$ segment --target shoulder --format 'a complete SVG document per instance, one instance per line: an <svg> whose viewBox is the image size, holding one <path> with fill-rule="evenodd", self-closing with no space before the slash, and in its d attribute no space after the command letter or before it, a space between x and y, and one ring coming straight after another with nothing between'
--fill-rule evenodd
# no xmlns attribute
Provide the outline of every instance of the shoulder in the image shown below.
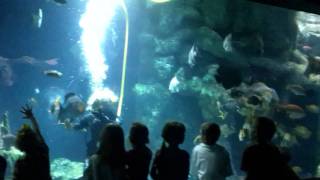
<svg viewBox="0 0 320 180"><path fill-rule="evenodd" d="M152 151L149 149L151 148L145 147L145 152L147 155L148 156L152 157Z"/></svg>
<svg viewBox="0 0 320 180"><path fill-rule="evenodd" d="M95 163L99 160L99 156L95 154L93 155L89 158L89 163Z"/></svg>
<svg viewBox="0 0 320 180"><path fill-rule="evenodd" d="M186 150L180 149L180 153L182 158L189 159L189 154Z"/></svg>
<svg viewBox="0 0 320 180"><path fill-rule="evenodd" d="M229 153L225 147L218 144L216 144L216 149L220 152L224 154L229 154Z"/></svg>

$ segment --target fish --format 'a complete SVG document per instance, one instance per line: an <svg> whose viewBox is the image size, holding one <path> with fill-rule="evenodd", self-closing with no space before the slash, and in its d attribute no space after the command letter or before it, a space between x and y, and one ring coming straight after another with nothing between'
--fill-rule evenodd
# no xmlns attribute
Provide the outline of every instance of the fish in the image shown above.
<svg viewBox="0 0 320 180"><path fill-rule="evenodd" d="M43 10L40 8L39 7L37 14L33 14L32 17L33 23L37 28L41 28L43 20Z"/></svg>
<svg viewBox="0 0 320 180"><path fill-rule="evenodd" d="M300 85L296 84L289 84L291 85L287 85L286 88L286 89L295 95L300 96L306 96L306 92L304 88Z"/></svg>
<svg viewBox="0 0 320 180"><path fill-rule="evenodd" d="M43 73L47 76L57 78L61 78L63 74L63 73L56 70L45 70Z"/></svg>
<svg viewBox="0 0 320 180"><path fill-rule="evenodd" d="M283 111L287 113L288 117L291 119L300 119L305 117L305 112L303 108L297 105L293 104L280 104L282 105L278 105L278 107L277 107L279 111Z"/></svg>
<svg viewBox="0 0 320 180"><path fill-rule="evenodd" d="M264 52L264 43L262 37L258 34L247 34L239 33L235 34L229 33L225 38L223 42L223 49L227 52L229 53L236 52L248 53L261 56Z"/></svg>
<svg viewBox="0 0 320 180"><path fill-rule="evenodd" d="M293 130L293 134L297 136L298 137L305 139L309 139L311 137L312 133L307 127L300 125L296 126Z"/></svg>
<svg viewBox="0 0 320 180"><path fill-rule="evenodd" d="M173 0L149 0L154 3L159 3L159 4L163 3L167 3Z"/></svg>
<svg viewBox="0 0 320 180"><path fill-rule="evenodd" d="M171 80L169 84L169 87L168 88L171 93L178 93L180 91L179 86L181 83L175 75Z"/></svg>
<svg viewBox="0 0 320 180"><path fill-rule="evenodd" d="M316 114L318 114L320 111L320 109L318 105L312 104L308 104L310 105L306 105L306 109L310 112Z"/></svg>
<svg viewBox="0 0 320 180"><path fill-rule="evenodd" d="M9 60L14 63L21 63L33 65L41 65L45 64L47 65L54 66L58 64L58 62L59 58L55 58L44 60L44 61L36 59L36 58L28 56L22 56L22 57L14 59Z"/></svg>
<svg viewBox="0 0 320 180"><path fill-rule="evenodd" d="M281 139L280 146L285 147L291 147L298 144L298 140L297 140L296 136L286 132L286 133L283 134Z"/></svg>
<svg viewBox="0 0 320 180"><path fill-rule="evenodd" d="M60 59L56 58L53 58L51 59L45 60L44 62L49 65L54 66L58 64L58 60Z"/></svg>
<svg viewBox="0 0 320 180"><path fill-rule="evenodd" d="M54 0L55 3L62 5L67 4L67 1L65 0Z"/></svg>
<svg viewBox="0 0 320 180"><path fill-rule="evenodd" d="M198 48L194 45L193 45L189 52L188 57L188 64L190 67L194 67L196 63L196 57L198 53Z"/></svg>
<svg viewBox="0 0 320 180"><path fill-rule="evenodd" d="M243 128L241 129L240 130L238 135L239 141L244 141L246 139L247 135L247 130Z"/></svg>
<svg viewBox="0 0 320 180"><path fill-rule="evenodd" d="M233 51L232 42L232 34L230 34L232 33L228 34L225 38L223 42L223 49L227 52L232 52Z"/></svg>
<svg viewBox="0 0 320 180"><path fill-rule="evenodd" d="M311 46L307 45L303 45L302 48L302 50L306 52L307 51L311 51L313 48Z"/></svg>

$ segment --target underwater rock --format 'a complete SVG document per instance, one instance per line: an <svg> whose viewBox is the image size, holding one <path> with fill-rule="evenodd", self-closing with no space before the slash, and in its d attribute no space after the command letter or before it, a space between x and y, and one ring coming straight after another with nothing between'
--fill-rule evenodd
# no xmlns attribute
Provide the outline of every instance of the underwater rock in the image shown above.
<svg viewBox="0 0 320 180"><path fill-rule="evenodd" d="M153 84L146 84L138 83L134 86L133 90L136 95L141 96L152 96L156 98L167 97L169 96L169 92L162 85L157 83Z"/></svg>
<svg viewBox="0 0 320 180"><path fill-rule="evenodd" d="M319 164L316 170L316 177L320 178L320 164Z"/></svg>
<svg viewBox="0 0 320 180"><path fill-rule="evenodd" d="M253 33L260 33L264 44L264 56L269 57L277 57L295 48L296 44L297 37L298 31L298 27L296 21L296 13L293 11L289 11L285 9L253 3L248 1L243 1L239 0L234 2L235 10L232 16L233 20L232 26L232 32L252 34Z"/></svg>
<svg viewBox="0 0 320 180"><path fill-rule="evenodd" d="M176 53L180 50L181 46L181 40L176 37L170 37L172 38L164 39L156 39L155 43L156 41L155 53L159 55L171 55Z"/></svg>
<svg viewBox="0 0 320 180"><path fill-rule="evenodd" d="M169 79L171 78L174 73L175 65L175 57L173 56L170 56L166 57L159 57L155 59L154 60L154 68L155 68L160 79L164 80Z"/></svg>
<svg viewBox="0 0 320 180"><path fill-rule="evenodd" d="M56 158L58 159L54 159L51 163L51 174L53 179L58 180L75 180L81 178L83 174L84 170L84 163L80 162L74 162L64 158Z"/></svg>
<svg viewBox="0 0 320 180"><path fill-rule="evenodd" d="M230 0L203 0L200 5L200 8L202 13L205 20L206 25L209 27L217 30L217 29L221 30L224 29L224 30L228 28L233 17L229 15L231 15L229 9L230 3L234 3L234 0L228 1Z"/></svg>
<svg viewBox="0 0 320 180"><path fill-rule="evenodd" d="M239 110L238 112L242 115L246 117L247 116L256 114L268 116L269 115L273 112L275 106L279 101L279 97L276 91L265 84L261 82L258 82L251 85L243 84L245 83L242 84L238 87L232 88L230 91L230 96L236 100L240 109Z"/></svg>
<svg viewBox="0 0 320 180"><path fill-rule="evenodd" d="M259 33L255 33L249 32L251 33L231 33L225 37L224 41L223 42L223 47L225 51L229 53L236 52L242 53L243 55L248 56L258 57L263 55L264 51L264 43L262 37Z"/></svg>
<svg viewBox="0 0 320 180"><path fill-rule="evenodd" d="M141 33L139 37L139 39L140 43L144 46L142 47L148 47L149 49L153 49L156 45L156 37L153 35L149 33Z"/></svg>
<svg viewBox="0 0 320 180"><path fill-rule="evenodd" d="M165 109L167 106L169 102L170 98L170 93L168 89L166 87L159 83L138 83L134 85L133 91L136 95L136 103L140 105L137 108L137 113L136 115L140 121L146 124L150 130L152 130L153 134L150 134L150 138L157 139L159 139L159 143L154 141L152 145L158 145L162 142L161 141L160 139L156 137L156 133L155 132L159 130L159 125L163 125L163 119L160 113L164 113Z"/></svg>
<svg viewBox="0 0 320 180"><path fill-rule="evenodd" d="M197 30L197 34L196 43L199 48L200 49L201 49L208 52L217 57L223 57L225 56L225 52L223 48L223 38L217 33L211 29L207 27L202 27Z"/></svg>
<svg viewBox="0 0 320 180"><path fill-rule="evenodd" d="M176 93L184 96L197 97L198 101L202 114L203 118L207 120L212 119L217 119L224 120L227 115L223 108L224 103L230 100L229 96L227 92L221 85L217 83L215 79L215 75L219 66L217 64L213 64L206 67L207 71L203 76L193 76L189 78L186 78L185 69L180 68L176 74L171 80L169 87L169 91L172 93Z"/></svg>
<svg viewBox="0 0 320 180"><path fill-rule="evenodd" d="M150 9L150 14L149 14L152 18L149 26L150 30L158 36L164 38L169 36L174 32L180 29L187 28L192 28L195 26L199 26L199 24L202 24L202 17L199 12L195 7L191 6L186 3L182 3L174 2L176 3L158 4L154 4Z"/></svg>
<svg viewBox="0 0 320 180"><path fill-rule="evenodd" d="M319 29L320 27L320 23L319 16L315 14L307 13L303 12L299 12L297 16L297 20L300 32L304 35L302 36L304 36L308 37L313 35L314 36L320 37L320 33Z"/></svg>

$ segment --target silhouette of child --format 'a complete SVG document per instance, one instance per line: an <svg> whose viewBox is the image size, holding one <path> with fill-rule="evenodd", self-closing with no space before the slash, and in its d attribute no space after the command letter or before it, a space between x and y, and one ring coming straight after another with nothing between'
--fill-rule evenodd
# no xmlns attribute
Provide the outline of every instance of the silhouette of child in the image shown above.
<svg viewBox="0 0 320 180"><path fill-rule="evenodd" d="M13 176L13 180L44 180L51 180L50 171L49 149L40 131L37 121L33 114L30 106L24 106L21 111L24 115L24 119L29 119L32 125L32 128L27 125L22 126L22 128L18 131L16 139L16 145L19 150L25 153L25 155L17 160L15 164Z"/></svg>
<svg viewBox="0 0 320 180"><path fill-rule="evenodd" d="M124 138L124 134L122 128L118 124L112 123L114 124L109 124L104 128L102 132L100 141L100 145L96 154L92 155L89 160L89 167L85 170L83 180L126 180L125 169L125 157Z"/></svg>
<svg viewBox="0 0 320 180"><path fill-rule="evenodd" d="M127 152L126 158L127 169L127 173L130 180L147 180L148 178L150 164L152 156L152 152L151 151L146 145L149 141L148 137L149 133L148 128L144 125L140 123L133 123L131 127L130 132L129 138L133 148Z"/></svg>
<svg viewBox="0 0 320 180"><path fill-rule="evenodd" d="M162 134L164 141L161 148L157 152L154 159L151 170L151 177L155 180L187 180L189 172L189 155L186 151L179 148L179 145L184 142L185 132L185 127L182 123L178 122L168 122L163 129Z"/></svg>
<svg viewBox="0 0 320 180"><path fill-rule="evenodd" d="M6 159L2 156L0 156L0 180L4 180L5 178L5 176L7 165Z"/></svg>
<svg viewBox="0 0 320 180"><path fill-rule="evenodd" d="M277 179L294 180L299 179L298 177L287 164L288 158L282 155L280 151L271 141L276 131L276 127L274 122L270 119L265 117L259 117L256 122L256 126L253 130L252 137L254 144L245 149L242 158L241 169L247 173L246 180L266 180Z"/></svg>
<svg viewBox="0 0 320 180"><path fill-rule="evenodd" d="M194 147L192 154L191 161L191 166L190 170L191 180L225 180L227 177L232 175L232 171L230 159L229 154L223 146L216 144L216 143L220 136L220 129L218 125L210 122L202 123L200 134L201 134L201 141L203 142Z"/></svg>

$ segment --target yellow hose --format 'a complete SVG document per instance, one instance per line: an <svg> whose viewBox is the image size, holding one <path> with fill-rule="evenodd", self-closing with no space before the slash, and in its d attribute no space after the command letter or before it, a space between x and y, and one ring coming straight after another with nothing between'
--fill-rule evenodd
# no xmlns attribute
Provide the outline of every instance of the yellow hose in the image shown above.
<svg viewBox="0 0 320 180"><path fill-rule="evenodd" d="M124 12L125 18L125 23L126 21L125 28L125 40L124 45L123 60L122 69L121 82L121 86L119 100L117 110L117 117L121 117L123 103L125 86L126 74L127 57L128 53L128 49L129 33L129 20L127 8L125 4L124 0L121 0L121 5Z"/></svg>

